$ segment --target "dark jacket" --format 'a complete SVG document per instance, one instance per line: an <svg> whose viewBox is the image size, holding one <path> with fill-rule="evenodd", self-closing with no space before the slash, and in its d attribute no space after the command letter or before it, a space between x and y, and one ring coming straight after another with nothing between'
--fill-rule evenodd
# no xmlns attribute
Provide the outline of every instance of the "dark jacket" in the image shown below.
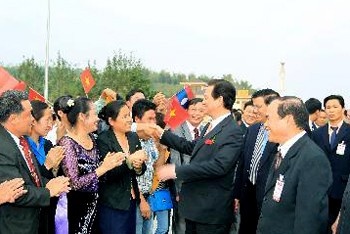
<svg viewBox="0 0 350 234"><path fill-rule="evenodd" d="M332 182L330 165L324 152L305 134L295 143L291 147L288 151L277 170L272 165L266 185L266 189L257 231L258 234L323 234L327 232L328 212L328 198L327 193ZM284 175L284 185L279 203L273 199L273 195L277 179L280 175Z"/></svg>
<svg viewBox="0 0 350 234"><path fill-rule="evenodd" d="M249 182L250 170L250 166L257 137L261 123L257 123L249 127L246 132L244 140L244 146L240 158L236 174L235 187L234 194L237 199L241 200L241 202L245 202L247 183ZM267 142L260 160L256 181L255 185L256 187L256 199L258 211L260 211L265 190L266 182L272 162L277 151L277 144L269 142ZM247 200L246 202L252 202ZM246 212L250 213L249 211Z"/></svg>
<svg viewBox="0 0 350 234"><path fill-rule="evenodd" d="M44 187L47 181L41 177L39 168L33 155L33 161L41 183L41 187L36 187L34 180L24 159L16 143L10 135L0 123L0 183L6 180L17 178L23 178L25 182L25 189L29 191L26 194L19 198L12 204L7 203L0 206L0 233L10 233L33 234L38 234L39 220L41 207L49 206L50 202L50 191Z"/></svg>
<svg viewBox="0 0 350 234"><path fill-rule="evenodd" d="M337 137L337 145L342 142L346 145L344 155L337 155L336 150L337 146L332 149L329 143L328 124L324 126L319 128L312 132L312 137L315 142L324 152L327 156L330 162L332 170L333 178L333 183L329 194L331 198L338 199L342 199L344 191L346 186L350 171L350 125L344 122L340 128Z"/></svg>
<svg viewBox="0 0 350 234"><path fill-rule="evenodd" d="M202 136L196 141L191 142L177 136L169 131L165 131L160 141L161 143L179 151L179 152L191 155L190 165L176 166L176 174L177 178L183 181L182 188L180 194L179 211L186 219L197 222L207 224L227 224L232 222L233 218L233 181L234 171L241 149L243 141L243 134L231 115L229 115L206 135L203 136L207 127L203 128Z"/></svg>
<svg viewBox="0 0 350 234"><path fill-rule="evenodd" d="M99 192L99 202L104 205L113 208L113 209L128 210L130 205L131 189L131 183L134 190L136 199L139 203L139 189L137 183L136 176L136 172L128 167L124 160L122 165L115 168L109 171L100 179ZM103 160L108 152L122 152L122 149L118 142L112 129L106 131L101 133L97 139L97 145ZM141 144L138 137L136 133L128 132L127 135L129 146L130 155L136 151L141 149ZM146 168L145 164L143 164L142 173L139 175L143 174Z"/></svg>

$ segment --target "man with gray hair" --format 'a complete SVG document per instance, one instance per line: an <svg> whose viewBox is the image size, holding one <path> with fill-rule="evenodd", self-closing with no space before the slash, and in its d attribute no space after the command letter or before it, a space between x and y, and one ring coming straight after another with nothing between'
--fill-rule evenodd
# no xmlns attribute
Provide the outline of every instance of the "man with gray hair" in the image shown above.
<svg viewBox="0 0 350 234"><path fill-rule="evenodd" d="M24 181L24 188L27 192L23 196L19 197L12 203L6 203L0 206L0 233L10 233L33 234L38 233L39 223L40 208L50 204L50 197L57 196L64 192L69 192L69 180L65 177L58 177L49 181L40 175L37 160L30 151L28 143L23 136L28 135L32 124L31 105L27 97L26 93L19 91L6 91L0 97L0 183L15 178L22 178Z"/></svg>
<svg viewBox="0 0 350 234"><path fill-rule="evenodd" d="M332 174L329 161L324 153L309 137L304 129L308 129L308 113L304 104L299 98L293 97L282 97L271 102L267 109L267 121L265 125L269 133L269 141L279 143L278 152L270 170L266 185L261 214L259 219L257 231L258 234L323 234L327 232L328 209L328 199L327 192L331 186L332 178Z"/></svg>

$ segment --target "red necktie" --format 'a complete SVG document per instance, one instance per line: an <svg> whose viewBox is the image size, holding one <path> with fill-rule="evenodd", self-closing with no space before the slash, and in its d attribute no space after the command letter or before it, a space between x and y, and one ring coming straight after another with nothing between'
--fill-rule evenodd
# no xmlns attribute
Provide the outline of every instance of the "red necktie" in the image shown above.
<svg viewBox="0 0 350 234"><path fill-rule="evenodd" d="M194 139L200 138L199 137L199 132L198 128L194 128L193 133L194 131Z"/></svg>
<svg viewBox="0 0 350 234"><path fill-rule="evenodd" d="M41 187L41 185L39 177L33 162L33 160L31 156L31 152L29 150L29 145L25 138L24 137L20 137L20 144L22 147L27 164L29 168L31 174L34 180L37 187Z"/></svg>

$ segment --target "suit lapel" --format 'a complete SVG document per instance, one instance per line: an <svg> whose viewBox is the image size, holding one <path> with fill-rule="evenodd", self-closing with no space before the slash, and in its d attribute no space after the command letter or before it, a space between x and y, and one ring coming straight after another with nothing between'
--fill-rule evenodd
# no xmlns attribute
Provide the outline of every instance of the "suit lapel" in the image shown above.
<svg viewBox="0 0 350 234"><path fill-rule="evenodd" d="M209 139L213 139L215 135L222 131L222 128L231 122L232 117L231 115L227 117L210 131L207 135L203 136L206 131L209 125L205 126L202 133L201 132L201 137L197 142L193 150L191 160L195 157L197 152L204 144L205 140Z"/></svg>
<svg viewBox="0 0 350 234"><path fill-rule="evenodd" d="M329 135L328 131L329 127L329 124L327 124L322 130L321 134L323 141L324 146L325 146L327 151L330 152L331 152L331 147L329 141Z"/></svg>
<svg viewBox="0 0 350 234"><path fill-rule="evenodd" d="M188 126L186 122L184 122L181 127L182 128L183 136L187 139L193 140L192 137L192 135Z"/></svg>
<svg viewBox="0 0 350 234"><path fill-rule="evenodd" d="M266 162L267 162L269 157L272 153L276 153L276 144L275 143L267 142L262 156L260 162L259 168L263 167ZM274 150L275 152L273 152Z"/></svg>
<svg viewBox="0 0 350 234"><path fill-rule="evenodd" d="M265 195L274 186L279 175L285 175L286 172L289 168L290 164L290 160L296 156L299 150L302 145L306 140L308 136L306 134L298 140L288 151L277 170L276 171L274 167L275 163L275 159L270 169L270 171L267 182L265 191Z"/></svg>
<svg viewBox="0 0 350 234"><path fill-rule="evenodd" d="M337 142L336 146L337 145L342 142L343 138L344 140L345 135L349 134L349 130L350 128L348 124L344 122L343 123L341 126L337 135Z"/></svg>
<svg viewBox="0 0 350 234"><path fill-rule="evenodd" d="M14 149L15 149L14 155L15 153L17 156L18 161L25 170L35 185L35 182L33 177L31 174L27 164L18 146L12 137L8 132L3 126L4 125L0 124L0 131L1 135L5 138L1 140L7 141L10 145L8 146ZM39 174L39 172L38 167L36 163L34 163L36 169ZM42 184L42 179L40 178L39 178L41 182ZM34 162L34 159L33 160Z"/></svg>

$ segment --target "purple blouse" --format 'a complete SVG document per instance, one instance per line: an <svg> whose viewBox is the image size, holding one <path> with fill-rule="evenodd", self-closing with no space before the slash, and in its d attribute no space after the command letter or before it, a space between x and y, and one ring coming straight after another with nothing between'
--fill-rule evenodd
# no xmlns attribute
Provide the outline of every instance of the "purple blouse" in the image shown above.
<svg viewBox="0 0 350 234"><path fill-rule="evenodd" d="M98 167L100 163L100 156L94 138L90 135L93 142L93 148L89 150L85 149L78 143L67 135L61 138L58 144L62 146L65 152L65 156L62 161L62 167L65 175L70 178L70 185L73 190L83 192L98 192L98 178L95 171Z"/></svg>

